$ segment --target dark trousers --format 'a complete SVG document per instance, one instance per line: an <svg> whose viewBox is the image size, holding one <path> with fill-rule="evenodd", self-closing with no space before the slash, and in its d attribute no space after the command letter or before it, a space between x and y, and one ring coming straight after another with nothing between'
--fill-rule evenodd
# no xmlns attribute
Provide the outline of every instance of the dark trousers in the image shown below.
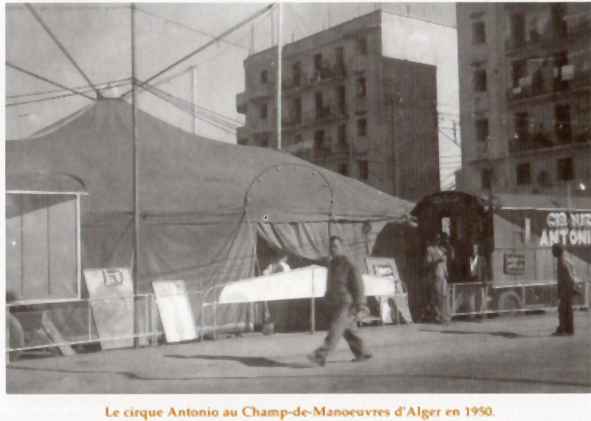
<svg viewBox="0 0 591 421"><path fill-rule="evenodd" d="M567 333L571 334L574 333L574 326L572 304L572 297L561 297L559 302L559 306L558 310L559 312L559 324L558 331L563 333Z"/></svg>
<svg viewBox="0 0 591 421"><path fill-rule="evenodd" d="M357 332L358 330L355 318L351 310L351 305L347 304L343 305L337 305L331 306L331 310L330 323L327 335L322 346L316 349L314 353L320 359L325 360L328 354L335 349L341 337L345 338L352 352L357 357L368 353L361 338Z"/></svg>

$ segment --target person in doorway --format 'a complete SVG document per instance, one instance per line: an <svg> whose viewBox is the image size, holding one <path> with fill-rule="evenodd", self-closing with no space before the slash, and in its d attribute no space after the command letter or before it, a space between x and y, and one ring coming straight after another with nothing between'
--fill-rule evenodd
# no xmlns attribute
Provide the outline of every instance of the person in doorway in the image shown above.
<svg viewBox="0 0 591 421"><path fill-rule="evenodd" d="M426 250L426 264L428 273L429 293L429 309L433 312L434 322L446 324L450 319L448 305L448 278L447 255L441 243L441 235L436 235L429 243Z"/></svg>
<svg viewBox="0 0 591 421"><path fill-rule="evenodd" d="M576 292L575 286L576 278L573 267L565 255L563 246L558 243L552 244L552 253L557 261L557 281L559 304L558 312L559 314L559 325L553 335L558 336L569 336L574 334L574 325L572 305L572 299Z"/></svg>
<svg viewBox="0 0 591 421"><path fill-rule="evenodd" d="M288 256L284 254L279 254L274 261L273 261L263 270L262 275L264 276L273 274L277 273L286 272L292 270L288 263ZM275 324L273 320L271 309L268 302L264 300L263 305L263 322L262 333L265 335L272 335L275 331Z"/></svg>
<svg viewBox="0 0 591 421"><path fill-rule="evenodd" d="M472 253L469 259L469 282L481 284L474 287L474 293L472 296L470 301L471 311L480 313L480 315L484 316L487 306L489 279L490 281L488 264L485 256L482 255L480 246L478 243L474 243L472 247ZM476 291L480 291L480 308L476 310Z"/></svg>
<svg viewBox="0 0 591 421"><path fill-rule="evenodd" d="M332 236L329 241L330 253L331 258L328 266L327 281L325 297L329 309L330 321L328 332L323 344L307 357L310 361L320 366L324 366L329 353L335 349L341 336L345 338L354 356L353 362L361 362L369 359L373 356L368 351L363 340L357 333L357 315L366 309L365 303L364 286L360 272L345 254L343 240L337 236Z"/></svg>

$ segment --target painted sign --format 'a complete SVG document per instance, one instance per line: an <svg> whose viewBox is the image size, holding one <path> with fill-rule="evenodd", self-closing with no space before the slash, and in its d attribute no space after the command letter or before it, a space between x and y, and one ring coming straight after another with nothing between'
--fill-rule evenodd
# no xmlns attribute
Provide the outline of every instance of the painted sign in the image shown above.
<svg viewBox="0 0 591 421"><path fill-rule="evenodd" d="M555 243L560 243L567 246L591 246L591 212L573 212L558 211L554 212L549 212L546 217L545 224L540 237L539 247L549 247Z"/></svg>
<svg viewBox="0 0 591 421"><path fill-rule="evenodd" d="M526 255L514 253L504 253L504 273L510 275L521 275L525 274L526 259L525 256Z"/></svg>

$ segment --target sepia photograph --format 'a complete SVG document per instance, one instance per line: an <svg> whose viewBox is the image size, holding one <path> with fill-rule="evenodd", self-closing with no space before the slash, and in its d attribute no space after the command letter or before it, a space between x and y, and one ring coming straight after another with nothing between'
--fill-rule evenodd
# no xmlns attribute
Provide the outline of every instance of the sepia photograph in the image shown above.
<svg viewBox="0 0 591 421"><path fill-rule="evenodd" d="M5 332L5 398L62 395L210 395L319 396L359 395L335 408L315 405L269 409L246 406L224 415L221 407L182 412L166 407L161 414L106 406L100 417L147 419L321 419L495 419L495 398L508 394L588 396L591 385L591 3L293 2L266 3L238 1L179 3L5 3L4 130L4 228L2 244ZM489 396L455 412L410 406L413 394L440 396L470 395ZM378 408L374 394L395 394L398 398Z"/></svg>

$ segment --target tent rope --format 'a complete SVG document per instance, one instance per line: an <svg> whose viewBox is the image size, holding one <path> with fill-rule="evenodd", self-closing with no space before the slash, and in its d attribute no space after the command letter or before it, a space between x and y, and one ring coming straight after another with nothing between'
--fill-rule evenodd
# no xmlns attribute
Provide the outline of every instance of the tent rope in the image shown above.
<svg viewBox="0 0 591 421"><path fill-rule="evenodd" d="M93 84L85 73L80 67L74 59L69 53L61 42L60 42L30 3L24 4L34 17L44 29L72 64L84 78L88 84L92 87L96 94L97 98L101 98L101 94L99 90Z"/></svg>
<svg viewBox="0 0 591 421"><path fill-rule="evenodd" d="M6 65L11 68L15 69L30 76L41 80L52 85L56 86L69 91L73 93L84 97L92 101L96 101L96 98L91 97L85 94L84 93L68 87L57 82L48 79L44 77L18 66L6 60Z"/></svg>
<svg viewBox="0 0 591 421"><path fill-rule="evenodd" d="M167 72L178 65L211 46L215 44L220 40L224 38L246 24L266 13L274 7L274 3L266 6L251 16L228 29L218 36L209 41L195 50L189 53L153 75L146 79L139 87L143 87L141 85L150 82L159 76ZM132 91L130 90L121 95L121 99L129 95Z"/></svg>

